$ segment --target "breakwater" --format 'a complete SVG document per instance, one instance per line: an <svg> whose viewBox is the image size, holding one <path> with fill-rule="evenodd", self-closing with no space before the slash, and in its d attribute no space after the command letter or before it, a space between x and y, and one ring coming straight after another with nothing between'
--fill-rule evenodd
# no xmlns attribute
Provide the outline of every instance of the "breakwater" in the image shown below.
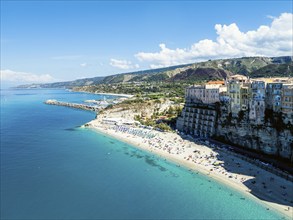
<svg viewBox="0 0 293 220"><path fill-rule="evenodd" d="M96 106L92 106L83 104L75 103L63 102L55 100L48 100L43 103L50 105L55 105L68 107L80 109L91 111L95 111L95 112L99 111L101 107Z"/></svg>

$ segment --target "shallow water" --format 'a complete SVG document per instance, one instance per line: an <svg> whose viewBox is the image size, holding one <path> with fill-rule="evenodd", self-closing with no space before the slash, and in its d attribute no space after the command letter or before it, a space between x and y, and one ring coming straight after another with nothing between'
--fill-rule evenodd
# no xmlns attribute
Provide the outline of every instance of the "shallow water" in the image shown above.
<svg viewBox="0 0 293 220"><path fill-rule="evenodd" d="M176 166L153 155L111 138L88 129L79 128L79 126L91 120L95 117L94 113L58 106L44 105L43 101L50 99L55 99L63 101L78 102L88 99L102 99L103 96L81 93L74 93L62 90L1 90L1 219L106 219L135 219L139 218L160 219L281 219L281 216L246 197L206 177Z"/></svg>

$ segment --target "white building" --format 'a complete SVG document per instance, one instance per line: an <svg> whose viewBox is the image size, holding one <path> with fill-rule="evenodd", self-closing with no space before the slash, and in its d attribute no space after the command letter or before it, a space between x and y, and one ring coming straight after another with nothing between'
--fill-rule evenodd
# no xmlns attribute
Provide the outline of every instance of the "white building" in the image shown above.
<svg viewBox="0 0 293 220"><path fill-rule="evenodd" d="M208 104L209 104L221 101L220 100L220 94L223 92L227 91L227 88L224 86L220 84L208 84L204 85L197 85L191 86L186 89L185 95L185 99L189 102L198 102Z"/></svg>

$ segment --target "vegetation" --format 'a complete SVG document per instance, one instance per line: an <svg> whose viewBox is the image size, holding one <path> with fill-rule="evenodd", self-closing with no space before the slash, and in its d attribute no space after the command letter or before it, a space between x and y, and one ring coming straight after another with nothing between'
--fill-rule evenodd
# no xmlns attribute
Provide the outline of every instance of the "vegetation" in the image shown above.
<svg viewBox="0 0 293 220"><path fill-rule="evenodd" d="M123 84L128 83L132 84L149 83L164 83L171 84L175 82L188 83L188 84L205 82L206 81L217 79L222 79L230 75L237 74L241 74L253 77L260 77L281 76L285 77L293 75L293 68L292 57L287 56L285 57L248 57L228 59L211 60L204 62L168 67L164 68L147 70L120 74L111 75L106 77L97 77L77 80L69 82L63 82L44 84L29 85L21 86L23 88L31 87L52 88L72 88L78 86L84 86L87 92L87 86L98 85L104 85ZM133 94L137 93L134 86L129 94Z"/></svg>
<svg viewBox="0 0 293 220"><path fill-rule="evenodd" d="M153 108L152 114L147 116L141 112L140 114L135 115L134 119L138 121L142 124L148 126L164 131L172 131L172 128L176 122L177 117L181 114L183 107L184 106L176 105L170 105L169 108L165 109L164 111L160 111L160 108ZM148 101L147 106L151 102L154 104L159 100L155 100L155 101Z"/></svg>
<svg viewBox="0 0 293 220"><path fill-rule="evenodd" d="M191 84L189 83L165 83L161 82L153 83L143 82L145 83L126 83L104 84L93 85L80 87L75 88L76 91L85 91L95 93L109 93L126 94L130 94L134 95L138 98L153 100L153 99L170 98L177 103L184 102L184 98L185 88Z"/></svg>
<svg viewBox="0 0 293 220"><path fill-rule="evenodd" d="M156 120L152 119L148 119L144 120L138 115L136 115L134 119L140 122L142 125L154 127L152 128L157 129L161 131L172 131L172 129L168 124L164 122L160 122L156 123Z"/></svg>
<svg viewBox="0 0 293 220"><path fill-rule="evenodd" d="M292 62L288 64L270 64L263 67L254 71L249 75L252 77L264 77L262 76L271 77L292 77L293 75L293 62Z"/></svg>

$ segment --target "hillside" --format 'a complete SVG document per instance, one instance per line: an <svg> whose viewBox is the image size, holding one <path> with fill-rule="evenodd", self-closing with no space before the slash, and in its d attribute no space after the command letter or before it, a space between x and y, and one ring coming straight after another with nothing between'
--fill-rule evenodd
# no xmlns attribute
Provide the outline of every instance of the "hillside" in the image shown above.
<svg viewBox="0 0 293 220"><path fill-rule="evenodd" d="M291 76L292 78L293 74L293 62L292 62L288 64L270 64L258 69L254 71L249 75L252 77L263 77L264 75L268 77L279 76L287 77Z"/></svg>
<svg viewBox="0 0 293 220"><path fill-rule="evenodd" d="M237 74L246 75L252 77L261 77L284 76L293 76L293 66L292 57L288 56L282 57L248 57L228 59L211 60L204 62L175 66L164 68L147 70L127 73L117 74L104 77L100 77L81 79L69 82L62 82L46 84L39 84L19 86L19 88L39 87L42 88L70 88L78 86L84 86L102 84L109 84L133 82L133 83L148 82L193 82L210 80L221 79L225 78L230 75Z"/></svg>
<svg viewBox="0 0 293 220"><path fill-rule="evenodd" d="M175 81L199 81L217 79L222 79L227 77L228 76L233 75L233 73L229 71L218 68L214 68L208 67L206 68L201 67L197 68L190 68L179 73L172 77L171 79Z"/></svg>
<svg viewBox="0 0 293 220"><path fill-rule="evenodd" d="M62 82L51 83L41 84L37 84L21 85L16 88L70 88L80 86L85 86L94 84L98 84L102 82L105 77L95 77L93 78L88 78L80 79L72 81Z"/></svg>

